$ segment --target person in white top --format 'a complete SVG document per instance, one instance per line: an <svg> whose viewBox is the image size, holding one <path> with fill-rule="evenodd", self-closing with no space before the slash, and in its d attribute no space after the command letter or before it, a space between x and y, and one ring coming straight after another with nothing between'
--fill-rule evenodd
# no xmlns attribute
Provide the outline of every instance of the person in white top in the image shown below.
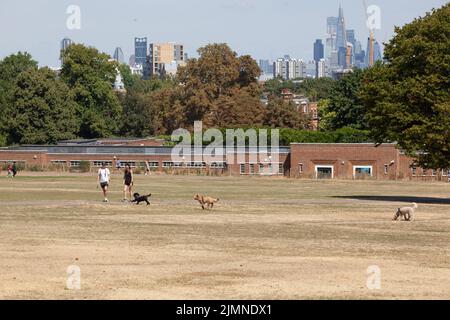
<svg viewBox="0 0 450 320"><path fill-rule="evenodd" d="M103 192L104 198L103 202L108 202L107 195L107 193L110 181L110 170L107 168L105 163L102 163L102 167L99 169L98 174L98 181Z"/></svg>

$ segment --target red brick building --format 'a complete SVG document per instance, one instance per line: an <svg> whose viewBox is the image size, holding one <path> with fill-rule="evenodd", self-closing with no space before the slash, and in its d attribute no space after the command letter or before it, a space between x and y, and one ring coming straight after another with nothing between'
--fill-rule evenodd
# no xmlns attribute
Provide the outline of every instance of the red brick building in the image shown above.
<svg viewBox="0 0 450 320"><path fill-rule="evenodd" d="M126 164L158 172L198 173L224 175L269 175L305 179L367 179L390 180L416 179L421 180L447 180L447 170L424 170L413 165L413 160L407 156L393 144L387 144L376 147L372 144L293 144L289 147L282 147L276 152L265 152L255 149L245 149L227 153L210 160L202 157L198 159L185 159L174 161L172 155L173 148L161 146L154 140L98 140L66 141L54 146L28 146L0 148L0 166L15 162L25 168L48 168L66 170L76 170L84 162L88 162L93 171L104 162L108 166L114 168L119 165L122 167Z"/></svg>
<svg viewBox="0 0 450 320"><path fill-rule="evenodd" d="M447 179L447 170L426 170L416 167L412 159L399 150L395 144L384 144L378 147L373 144L291 144L291 155L290 176L294 178L317 179L366 179L389 180L419 179L422 180L440 180Z"/></svg>

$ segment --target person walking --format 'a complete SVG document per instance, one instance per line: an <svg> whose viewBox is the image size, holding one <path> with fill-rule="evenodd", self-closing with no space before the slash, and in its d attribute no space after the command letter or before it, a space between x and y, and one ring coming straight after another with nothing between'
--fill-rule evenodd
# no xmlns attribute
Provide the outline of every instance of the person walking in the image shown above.
<svg viewBox="0 0 450 320"><path fill-rule="evenodd" d="M124 175L123 180L124 178L124 197L123 202L131 201L132 199L132 189L134 181L133 171L132 170L129 164L128 163L125 167Z"/></svg>
<svg viewBox="0 0 450 320"><path fill-rule="evenodd" d="M12 176L13 178L16 177L17 173L17 166L15 161L12 166L12 174L13 174Z"/></svg>
<svg viewBox="0 0 450 320"><path fill-rule="evenodd" d="M13 176L13 167L11 163L9 163L7 167L7 176L8 178L12 178Z"/></svg>
<svg viewBox="0 0 450 320"><path fill-rule="evenodd" d="M110 182L110 171L107 167L106 169L106 164L103 162L101 167L98 172L98 181L103 192L104 199L103 202L107 203L108 201L107 195L108 189Z"/></svg>

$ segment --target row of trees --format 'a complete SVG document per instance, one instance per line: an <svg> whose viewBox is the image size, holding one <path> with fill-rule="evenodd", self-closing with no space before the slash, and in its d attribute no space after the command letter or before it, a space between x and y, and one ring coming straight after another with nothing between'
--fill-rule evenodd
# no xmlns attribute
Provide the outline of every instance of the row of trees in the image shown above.
<svg viewBox="0 0 450 320"><path fill-rule="evenodd" d="M155 78L146 81L132 75L128 67L109 61L109 56L92 48L81 45L71 45L63 56L64 63L60 75L47 68L40 68L28 53L19 53L6 58L0 62L0 145L19 143L53 143L61 139L106 137L115 135L134 136L165 135L180 127L191 129L194 121L202 119L205 128L262 127L292 129L289 142L305 142L309 134L297 133L308 128L310 120L297 110L295 105L282 99L279 92L285 87L319 102L320 128L322 132L346 132L352 142L371 140L380 143L396 141L424 167L443 168L450 166L450 107L449 103L450 37L450 3L397 30L394 37L385 47L385 62L366 70L357 70L338 81L319 79L296 82L273 80L260 87L257 80L260 71L255 61L249 56L239 56L225 44L211 44L199 49L199 58L189 60L186 67L180 68L176 77L163 80ZM125 95L114 93L113 86L117 67L124 77L127 91ZM269 105L263 105L260 100L263 93L269 94ZM343 137L333 139L340 141L348 139Z"/></svg>

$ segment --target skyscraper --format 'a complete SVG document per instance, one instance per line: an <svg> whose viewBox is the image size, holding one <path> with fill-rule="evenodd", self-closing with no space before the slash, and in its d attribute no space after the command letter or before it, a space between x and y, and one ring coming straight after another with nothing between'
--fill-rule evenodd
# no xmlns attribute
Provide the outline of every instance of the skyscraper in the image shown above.
<svg viewBox="0 0 450 320"><path fill-rule="evenodd" d="M318 62L319 61L324 58L324 47L323 43L321 39L317 39L314 44L314 61Z"/></svg>
<svg viewBox="0 0 450 320"><path fill-rule="evenodd" d="M316 78L322 78L326 76L326 60L324 59L319 60L321 61L315 62L317 63L316 66L317 69Z"/></svg>
<svg viewBox="0 0 450 320"><path fill-rule="evenodd" d="M118 63L123 64L125 61L124 55L122 49L119 47L118 46L115 50L113 57L113 59L117 61Z"/></svg>
<svg viewBox="0 0 450 320"><path fill-rule="evenodd" d="M323 41L319 39L318 38L314 44L314 51L315 71L315 77L318 78L319 78L319 61L321 61L324 57L324 46L322 42Z"/></svg>
<svg viewBox="0 0 450 320"><path fill-rule="evenodd" d="M383 59L383 56L381 51L381 47L379 43L375 40L374 41L374 63ZM369 68L370 62L369 63L370 58L370 36L368 39L367 49L365 57L365 66Z"/></svg>
<svg viewBox="0 0 450 320"><path fill-rule="evenodd" d="M336 44L339 52L339 48L346 47L347 42L346 35L345 22L343 9L340 5L339 9L339 13L338 20L337 29Z"/></svg>
<svg viewBox="0 0 450 320"><path fill-rule="evenodd" d="M269 60L261 60L263 59L259 60L259 66L261 70L262 74L272 74L273 72L273 65L271 64Z"/></svg>
<svg viewBox="0 0 450 320"><path fill-rule="evenodd" d="M352 30L346 30L347 41L350 42L355 48L356 42L355 30L351 29Z"/></svg>
<svg viewBox="0 0 450 320"><path fill-rule="evenodd" d="M147 38L135 38L135 64L144 66L146 62L147 56Z"/></svg>
<svg viewBox="0 0 450 320"><path fill-rule="evenodd" d="M381 50L381 47L378 41L375 41L374 48L374 60L375 62L380 61L384 58L383 57Z"/></svg>
<svg viewBox="0 0 450 320"><path fill-rule="evenodd" d="M338 17L328 17L327 20L327 34L332 36L335 38L337 34L338 22Z"/></svg>
<svg viewBox="0 0 450 320"><path fill-rule="evenodd" d="M64 59L63 56L65 51L69 46L73 44L72 40L71 39L66 37L61 41L60 56L61 63L64 63Z"/></svg>

